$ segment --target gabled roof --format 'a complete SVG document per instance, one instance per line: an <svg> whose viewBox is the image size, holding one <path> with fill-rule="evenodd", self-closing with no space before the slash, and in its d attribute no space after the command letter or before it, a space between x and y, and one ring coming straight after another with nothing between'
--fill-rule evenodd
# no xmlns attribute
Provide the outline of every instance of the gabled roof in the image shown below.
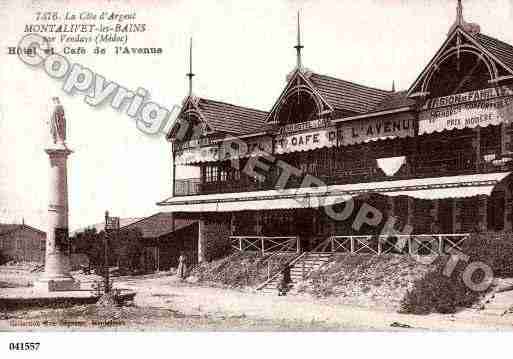
<svg viewBox="0 0 513 359"><path fill-rule="evenodd" d="M448 34L447 38L428 64L417 78L408 91L408 96L420 91L419 90L419 85L421 85L423 79L428 73L432 66L436 64L437 60L443 56L453 45L457 36L463 39L469 44L471 44L497 64L499 69L505 71L511 75L513 75L513 47L510 45L494 38L480 33L471 34L467 32L460 26L455 26L452 31Z"/></svg>
<svg viewBox="0 0 513 359"><path fill-rule="evenodd" d="M46 233L34 227L24 224L0 224L0 236L6 235L20 230L25 229L36 232L41 235L46 236Z"/></svg>
<svg viewBox="0 0 513 359"><path fill-rule="evenodd" d="M267 112L250 108L231 104L224 102L193 96L188 96L184 101L183 106L178 116L179 119L185 119L184 113L196 113L200 119L206 126L206 130L208 131L234 135L242 135L258 131L262 131L265 126L265 120L267 116ZM172 128L168 136L171 136Z"/></svg>
<svg viewBox="0 0 513 359"><path fill-rule="evenodd" d="M391 94L391 92L362 85L325 75L315 73L311 73L308 79L325 100L335 109L357 113L363 113L371 111L386 98Z"/></svg>
<svg viewBox="0 0 513 359"><path fill-rule="evenodd" d="M187 227L197 222L196 220L186 219L175 219L173 226L173 213L168 213L160 212L120 228L121 230L134 229L139 229L142 233L143 238L156 238Z"/></svg>
<svg viewBox="0 0 513 359"><path fill-rule="evenodd" d="M234 134L244 134L262 130L267 116L267 112L246 107L238 106L214 100L200 98L197 105L204 119L212 130Z"/></svg>
<svg viewBox="0 0 513 359"><path fill-rule="evenodd" d="M513 46L510 45L497 39L484 34L479 33L473 37L484 47L505 65L509 70L513 72Z"/></svg>

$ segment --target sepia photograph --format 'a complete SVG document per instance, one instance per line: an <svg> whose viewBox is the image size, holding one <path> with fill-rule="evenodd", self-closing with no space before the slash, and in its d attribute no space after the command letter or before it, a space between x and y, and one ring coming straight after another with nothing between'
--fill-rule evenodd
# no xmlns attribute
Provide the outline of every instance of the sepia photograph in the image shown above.
<svg viewBox="0 0 513 359"><path fill-rule="evenodd" d="M132 357L131 348L149 332L160 335L153 345L166 348L165 343L192 343L172 355L199 357L211 355L208 343L255 355L278 356L339 355L334 343L352 348L345 355L362 356L359 347L384 356L386 343L423 334L440 341L436 350L444 350L451 335L459 333L468 344L478 334L508 343L513 329L513 6L512 0L299 0L257 1L109 0L0 0L0 285L0 350L10 358L22 352L58 357L53 339L83 354L114 341L125 348L117 354ZM312 340L305 352L297 343ZM378 338L374 347L367 338Z"/></svg>

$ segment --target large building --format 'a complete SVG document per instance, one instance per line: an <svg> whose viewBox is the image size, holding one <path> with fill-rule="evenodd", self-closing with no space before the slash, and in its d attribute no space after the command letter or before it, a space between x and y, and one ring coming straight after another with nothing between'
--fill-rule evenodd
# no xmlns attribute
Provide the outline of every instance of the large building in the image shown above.
<svg viewBox="0 0 513 359"><path fill-rule="evenodd" d="M458 1L456 19L443 43L409 89L402 91L377 89L309 71L301 63L301 44L298 21L297 66L290 74L284 90L269 111L261 111L194 96L192 92L192 68L189 74L189 95L185 98L177 123L169 133L175 167L172 196L158 203L177 217L199 220L198 241L199 260L210 259L209 248L230 239L235 247L264 249L292 243L296 250L313 250L321 239L333 238L330 250L359 251L343 241L351 235L372 236L381 233L389 218L396 218L394 229L419 235L444 234L455 236L438 237L441 252L446 244L456 248L463 234L474 231L511 231L513 216L512 186L508 176L512 170L513 46L481 33L479 25L464 22L462 4ZM179 178L184 166L197 169L197 178ZM358 248L375 251L383 250L378 243L357 242Z"/></svg>

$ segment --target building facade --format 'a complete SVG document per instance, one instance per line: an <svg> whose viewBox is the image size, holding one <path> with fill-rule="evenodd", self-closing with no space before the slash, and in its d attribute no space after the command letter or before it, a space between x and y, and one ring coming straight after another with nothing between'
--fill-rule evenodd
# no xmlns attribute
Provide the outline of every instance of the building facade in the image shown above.
<svg viewBox="0 0 513 359"><path fill-rule="evenodd" d="M0 224L0 252L3 258L7 260L13 260L21 262L32 262L43 263L45 256L45 245L46 233L33 227L23 224Z"/></svg>
<svg viewBox="0 0 513 359"><path fill-rule="evenodd" d="M329 237L370 236L382 234L385 227L419 236L438 234L456 235L477 231L511 231L513 220L512 186L509 175L512 169L513 67L513 46L481 33L479 26L465 22L461 2L458 2L456 19L443 43L409 89L402 91L376 89L307 70L301 63L301 45L298 25L297 66L289 75L285 88L269 112L256 110L194 96L191 90L185 99L176 124L167 136L172 146L174 173L172 196L158 203L177 217L198 219L199 229L198 242L199 260L209 260L208 248L212 242L230 240L241 249L253 247L263 250L296 239L296 250L315 250L319 242ZM196 169L197 178L178 178L185 167ZM340 240L330 247L342 245Z"/></svg>

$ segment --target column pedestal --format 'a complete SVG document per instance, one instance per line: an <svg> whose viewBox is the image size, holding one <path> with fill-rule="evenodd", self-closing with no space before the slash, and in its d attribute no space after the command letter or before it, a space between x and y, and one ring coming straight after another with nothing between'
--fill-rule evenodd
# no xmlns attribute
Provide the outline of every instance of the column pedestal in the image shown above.
<svg viewBox="0 0 513 359"><path fill-rule="evenodd" d="M43 291L69 291L79 289L79 283L74 280L70 274L70 252L68 226L68 200L67 177L67 158L72 152L63 144L57 144L54 148L46 149L45 152L49 155L50 163L50 175L48 221L45 258L45 267L44 272L40 279L34 283L34 288Z"/></svg>

